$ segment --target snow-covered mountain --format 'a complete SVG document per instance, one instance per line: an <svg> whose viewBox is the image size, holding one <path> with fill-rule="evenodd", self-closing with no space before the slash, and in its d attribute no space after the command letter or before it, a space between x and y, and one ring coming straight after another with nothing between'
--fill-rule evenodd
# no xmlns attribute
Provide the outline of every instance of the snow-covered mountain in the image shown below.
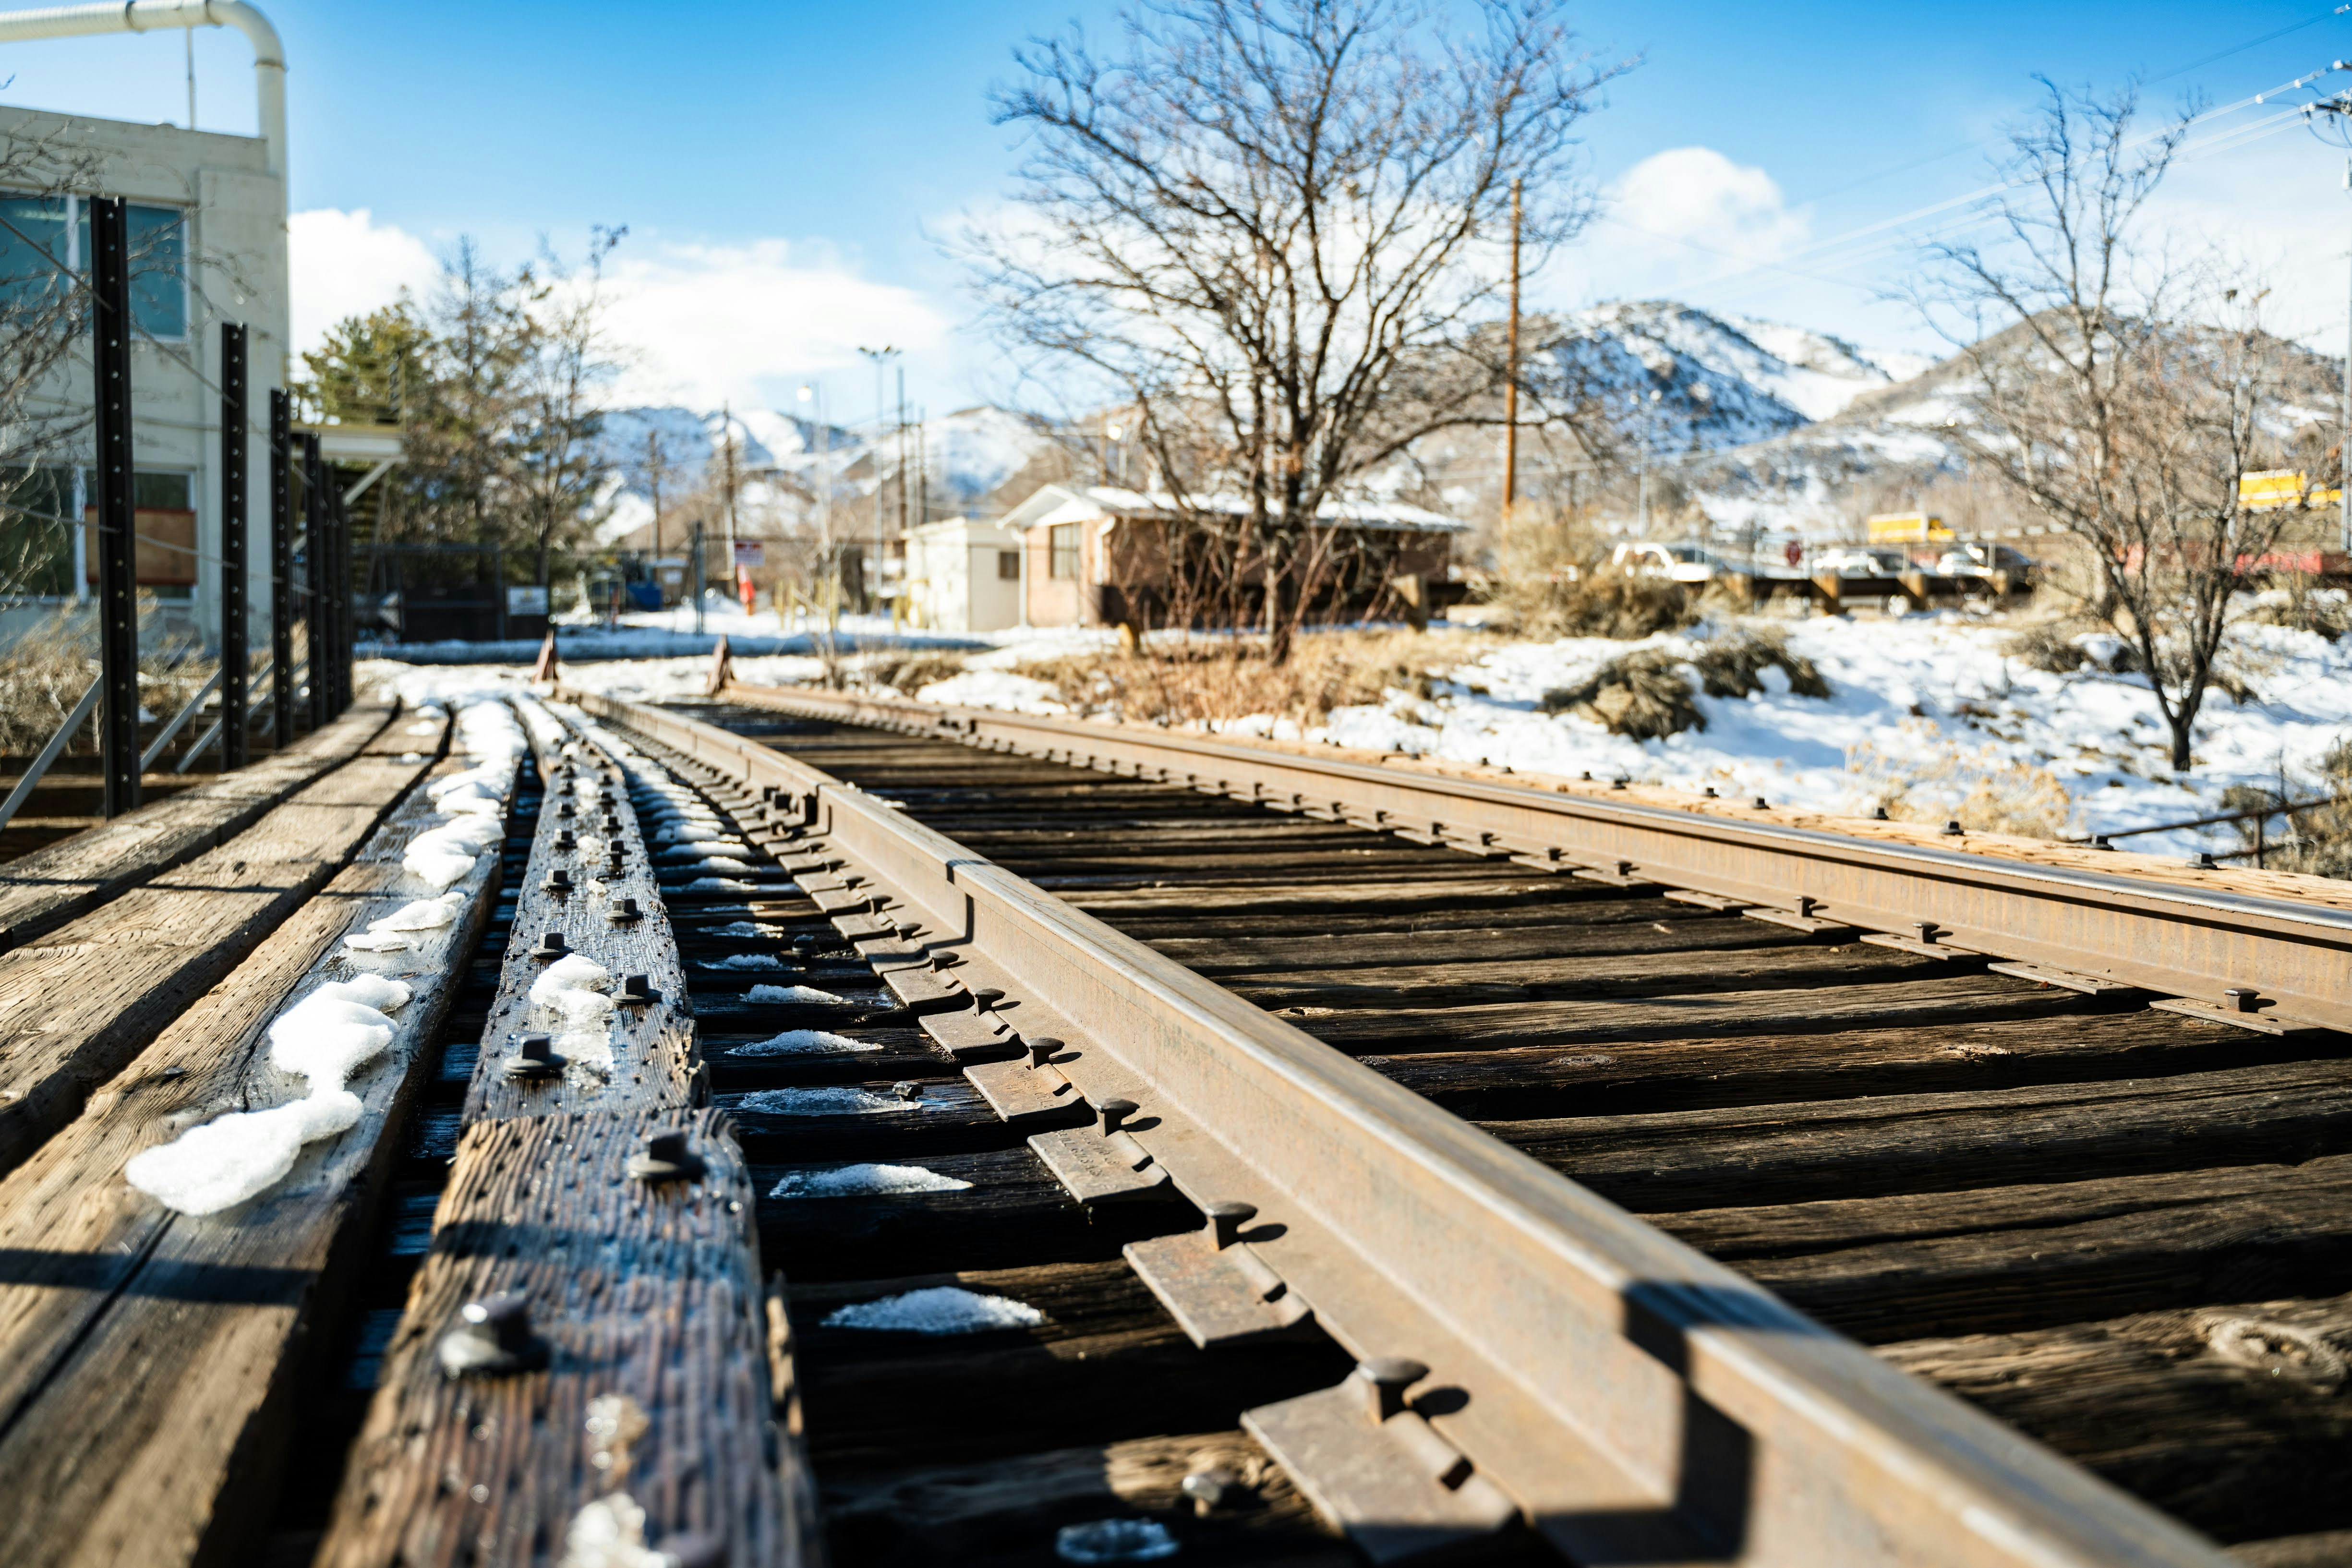
<svg viewBox="0 0 2352 1568"><path fill-rule="evenodd" d="M601 444L626 495L646 497L657 460L666 492L682 493L708 483L720 457L721 430L732 427L740 480L807 490L829 471L836 498L870 494L878 479L895 479L901 459L898 431L826 425L776 410L695 411L677 405L616 409L606 414ZM1058 452L1042 425L1013 411L980 405L929 421L921 427L919 453L908 436L908 465L923 468L934 506L1002 510L1012 502L998 493Z"/></svg>
<svg viewBox="0 0 2352 1568"><path fill-rule="evenodd" d="M1832 417L1861 397L1919 373L1928 362L1911 354L1872 354L1840 338L1800 327L1738 317L1722 317L1668 300L1606 304L1561 320L1558 334L1543 349L1538 375L1563 404L1614 426L1629 440L1655 453L1710 449L1768 439Z"/></svg>

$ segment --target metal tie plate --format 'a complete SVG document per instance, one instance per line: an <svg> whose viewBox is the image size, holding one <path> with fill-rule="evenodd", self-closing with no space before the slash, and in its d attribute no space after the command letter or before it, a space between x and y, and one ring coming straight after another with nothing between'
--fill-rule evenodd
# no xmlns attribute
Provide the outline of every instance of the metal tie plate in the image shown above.
<svg viewBox="0 0 2352 1568"><path fill-rule="evenodd" d="M1988 964L1989 971L2093 995L2106 995L2140 991L2144 988L2103 976L2087 974L2044 965L2021 962L2001 961Z"/></svg>
<svg viewBox="0 0 2352 1568"><path fill-rule="evenodd" d="M1131 1100L1108 1100L1097 1109L1100 1122L1095 1127L1048 1131L1031 1135L1028 1143L1071 1194L1081 1203L1127 1201L1156 1195L1168 1184L1168 1173L1131 1135L1120 1130L1120 1124L1138 1109Z"/></svg>
<svg viewBox="0 0 2352 1568"><path fill-rule="evenodd" d="M958 1061L1001 1059L1018 1051L1021 1037L1001 1018L990 1010L975 1011L968 1007L919 1014L919 1025L927 1035Z"/></svg>
<svg viewBox="0 0 2352 1568"><path fill-rule="evenodd" d="M1083 1126L1092 1120L1091 1112L1074 1085L1055 1067L1024 1059L976 1062L965 1068L964 1075L1006 1123L1021 1130Z"/></svg>
<svg viewBox="0 0 2352 1568"><path fill-rule="evenodd" d="M1311 1311L1238 1235L1239 1227L1256 1215L1255 1206L1236 1202L1210 1205L1203 1229L1130 1243L1122 1249L1129 1263L1197 1346L1203 1348L1281 1335L1301 1328Z"/></svg>
<svg viewBox="0 0 2352 1568"><path fill-rule="evenodd" d="M1317 1511L1374 1563L1391 1563L1455 1550L1507 1529L1518 1517L1514 1502L1403 1401L1406 1388L1428 1374L1421 1363L1399 1360L1366 1361L1340 1385L1243 1413L1243 1426L1297 1482Z"/></svg>
<svg viewBox="0 0 2352 1568"><path fill-rule="evenodd" d="M960 983L928 967L909 967L887 969L881 974L886 984L906 1005L919 1015L970 1006L971 998Z"/></svg>

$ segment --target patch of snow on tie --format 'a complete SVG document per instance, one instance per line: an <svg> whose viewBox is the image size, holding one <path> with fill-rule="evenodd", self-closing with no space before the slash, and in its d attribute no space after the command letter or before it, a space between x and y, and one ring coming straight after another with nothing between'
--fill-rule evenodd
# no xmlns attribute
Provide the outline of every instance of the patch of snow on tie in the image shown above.
<svg viewBox="0 0 2352 1568"><path fill-rule="evenodd" d="M560 1033L555 1046L560 1053L591 1069L608 1074L614 1064L608 1030L615 1004L604 992L612 978L609 970L576 952L552 963L535 979L527 995L530 1004L553 1013Z"/></svg>
<svg viewBox="0 0 2352 1568"><path fill-rule="evenodd" d="M728 1054L742 1056L874 1052L884 1048L877 1043L862 1041L826 1031L803 1029L783 1031L767 1039L733 1047Z"/></svg>
<svg viewBox="0 0 2352 1568"><path fill-rule="evenodd" d="M774 971L787 967L785 961L774 954L755 952L730 954L725 957L709 961L705 966L719 969ZM750 922L736 922L742 925Z"/></svg>
<svg viewBox="0 0 2352 1568"><path fill-rule="evenodd" d="M453 923L457 910L467 900L464 892L450 892L437 898L412 901L390 915L370 921L364 933L347 934L344 945L360 951L374 952L402 951L415 944L410 933L446 927Z"/></svg>
<svg viewBox="0 0 2352 1568"><path fill-rule="evenodd" d="M868 1302L843 1306L821 1321L828 1327L941 1335L1040 1327L1045 1321L1043 1314L1031 1306L1005 1297L982 1294L955 1287L930 1287Z"/></svg>
<svg viewBox="0 0 2352 1568"><path fill-rule="evenodd" d="M821 1198L965 1190L973 1184L940 1174L923 1167L871 1163L852 1164L822 1171L787 1173L777 1183L768 1195L777 1198Z"/></svg>
<svg viewBox="0 0 2352 1568"><path fill-rule="evenodd" d="M681 890L689 891L760 891L758 884L723 877L699 877L687 883Z"/></svg>
<svg viewBox="0 0 2352 1568"><path fill-rule="evenodd" d="M645 1510L624 1490L593 1500L583 1507L573 1517L566 1531L563 1552L557 1568L677 1568L677 1559L667 1552L649 1548L645 1544Z"/></svg>
<svg viewBox="0 0 2352 1568"><path fill-rule="evenodd" d="M325 984L279 1015L268 1029L272 1064L310 1080L306 1097L266 1110L231 1113L190 1130L175 1141L142 1151L125 1164L128 1183L178 1212L194 1215L213 1214L253 1198L289 1173L303 1144L344 1131L357 1123L364 1108L344 1086L350 1074L388 1047L394 1032L389 1012L405 1005L412 994L406 984L362 974L351 981Z"/></svg>
<svg viewBox="0 0 2352 1568"><path fill-rule="evenodd" d="M739 1103L742 1110L759 1113L807 1116L874 1114L913 1111L925 1109L920 1099L905 1099L853 1087L765 1089L746 1094Z"/></svg>
<svg viewBox="0 0 2352 1568"><path fill-rule="evenodd" d="M782 927L747 920L737 920L716 929L712 935L753 938L780 936L784 932Z"/></svg>
<svg viewBox="0 0 2352 1568"><path fill-rule="evenodd" d="M759 984L752 986L747 994L747 1001L753 1004L808 1004L843 1005L853 1005L850 999L813 986ZM748 965L730 967L752 967Z"/></svg>

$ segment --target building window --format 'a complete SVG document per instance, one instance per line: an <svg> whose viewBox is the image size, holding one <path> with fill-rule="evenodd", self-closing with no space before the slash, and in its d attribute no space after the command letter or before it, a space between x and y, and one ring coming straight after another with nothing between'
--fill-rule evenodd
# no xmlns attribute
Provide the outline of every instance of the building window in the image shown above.
<svg viewBox="0 0 2352 1568"><path fill-rule="evenodd" d="M996 554L997 564L996 574L999 581L1018 581L1020 574L1020 555L1018 551L998 551Z"/></svg>
<svg viewBox="0 0 2352 1568"><path fill-rule="evenodd" d="M47 310L66 287L65 268L78 279L87 278L89 254L89 215L82 197L0 197L0 310L22 321L28 313ZM179 208L133 203L125 216L131 249L131 294L134 324L147 334L164 341L187 338L189 313L184 215ZM72 323L79 331L87 321L76 310Z"/></svg>
<svg viewBox="0 0 2352 1568"><path fill-rule="evenodd" d="M1058 580L1076 580L1080 574L1079 524L1053 525L1049 531L1049 575Z"/></svg>

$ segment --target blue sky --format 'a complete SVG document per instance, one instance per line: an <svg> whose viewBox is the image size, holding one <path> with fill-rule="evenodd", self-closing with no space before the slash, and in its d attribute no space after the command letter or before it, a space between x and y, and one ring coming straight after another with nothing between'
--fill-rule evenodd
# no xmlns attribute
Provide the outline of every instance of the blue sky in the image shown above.
<svg viewBox="0 0 2352 1568"><path fill-rule="evenodd" d="M987 344L959 327L969 307L935 238L1003 195L1016 154L1009 132L988 122L988 87L1011 76L1011 46L1077 16L1105 33L1115 7L964 0L961 4L840 5L377 4L263 0L289 50L299 328L387 296L462 233L507 261L528 256L542 234L575 251L591 223L626 224L616 325L637 347L636 387L647 395L782 401L801 380L821 378L836 414L867 414L874 394L856 345L906 344L910 396L938 412L984 397L996 385ZM2189 91L2230 103L2352 53L2352 15L2300 0L2042 0L2033 4L1610 4L1581 9L1579 28L1597 58L1641 58L1586 123L1591 173L1612 214L1531 286L1537 306L1659 296L1807 325L1885 347L1931 347L1916 322L1878 296L1901 278L1907 251L1895 246L1847 264L1818 243L1980 186L1989 136L2032 99L2032 72L2108 86L2138 72L2165 106ZM2352 205L2340 186L2342 157L2295 125L2234 148L2219 143L2176 172L2163 217L2180 237L2248 246L2276 287L2279 324L2332 344L2344 332L2345 258ZM0 52L0 101L149 121L186 119L183 44L176 33L16 46ZM237 35L207 31L195 40L201 126L251 131L250 58ZM2213 121L2209 135L2253 127L2267 108Z"/></svg>

